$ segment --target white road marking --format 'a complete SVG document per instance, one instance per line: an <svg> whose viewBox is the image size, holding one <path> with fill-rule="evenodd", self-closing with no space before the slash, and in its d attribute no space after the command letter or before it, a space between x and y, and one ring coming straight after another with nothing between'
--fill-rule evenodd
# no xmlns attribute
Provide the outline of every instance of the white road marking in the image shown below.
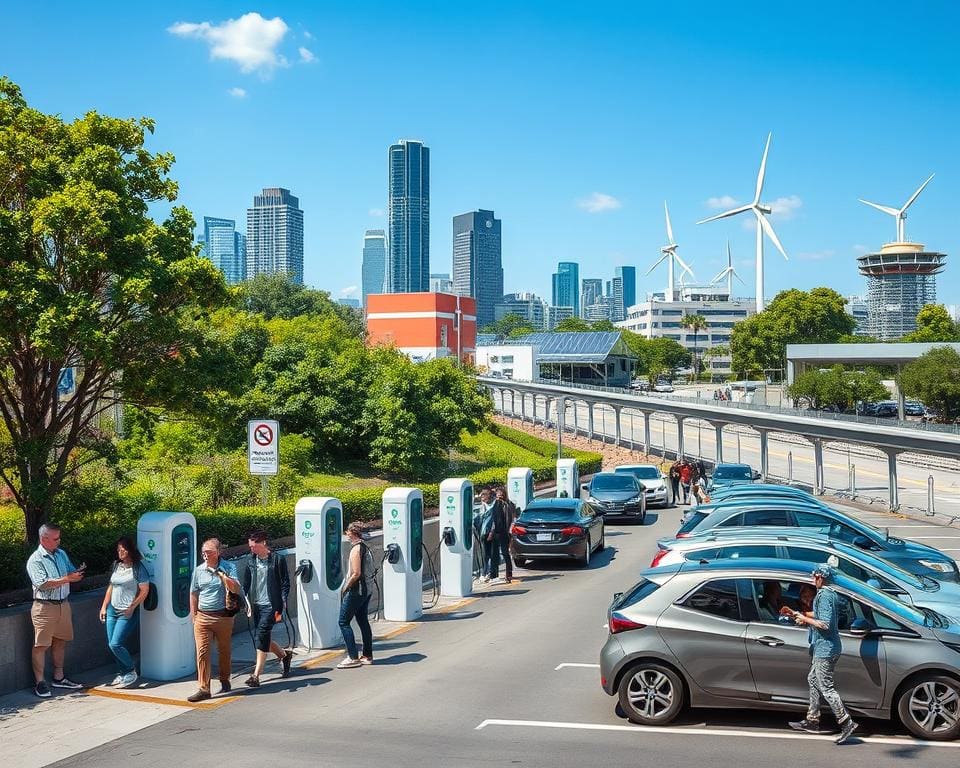
<svg viewBox="0 0 960 768"><path fill-rule="evenodd" d="M728 729L675 727L667 726L656 727L652 726L624 725L522 720L488 719L481 722L474 730L480 730L491 726L543 728L630 732L637 735L667 733L694 735L772 739L812 740L833 741L834 735L818 735L785 731L755 731ZM861 737L854 734L853 738L865 743L907 746L923 746L949 748L960 748L960 743L928 741L904 737Z"/></svg>
<svg viewBox="0 0 960 768"><path fill-rule="evenodd" d="M573 668L587 668L596 669L600 667L600 664L590 663L562 663L555 667L555 671L568 667Z"/></svg>

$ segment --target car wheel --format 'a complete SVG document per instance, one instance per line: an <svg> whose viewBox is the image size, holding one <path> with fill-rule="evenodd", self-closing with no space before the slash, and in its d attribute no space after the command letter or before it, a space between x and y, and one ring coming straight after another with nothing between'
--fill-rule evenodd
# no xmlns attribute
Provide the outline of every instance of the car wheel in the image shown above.
<svg viewBox="0 0 960 768"><path fill-rule="evenodd" d="M684 688L680 679L671 669L649 662L643 662L627 671L621 680L618 691L620 704L627 717L631 722L643 725L664 725L670 723L679 713L684 703Z"/></svg>
<svg viewBox="0 0 960 768"><path fill-rule="evenodd" d="M904 726L916 737L926 740L954 740L960 735L960 683L952 678L939 675L927 675L915 679L903 690L897 703L897 711Z"/></svg>
<svg viewBox="0 0 960 768"><path fill-rule="evenodd" d="M599 544L597 548L598 552L605 550L605 526L601 526L601 535Z"/></svg>
<svg viewBox="0 0 960 768"><path fill-rule="evenodd" d="M588 537L584 543L584 553L581 559L581 566L585 568L589 567L591 556L591 545Z"/></svg>
<svg viewBox="0 0 960 768"><path fill-rule="evenodd" d="M517 556L513 556L513 562L516 568L524 568L527 562L528 562L526 558L524 558Z"/></svg>

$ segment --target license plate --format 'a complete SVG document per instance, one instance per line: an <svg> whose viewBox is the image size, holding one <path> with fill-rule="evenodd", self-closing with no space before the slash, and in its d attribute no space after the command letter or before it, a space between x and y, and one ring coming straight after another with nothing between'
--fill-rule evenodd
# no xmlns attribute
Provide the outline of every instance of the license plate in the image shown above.
<svg viewBox="0 0 960 768"><path fill-rule="evenodd" d="M536 541L550 541L553 539L553 535L550 533L536 533Z"/></svg>

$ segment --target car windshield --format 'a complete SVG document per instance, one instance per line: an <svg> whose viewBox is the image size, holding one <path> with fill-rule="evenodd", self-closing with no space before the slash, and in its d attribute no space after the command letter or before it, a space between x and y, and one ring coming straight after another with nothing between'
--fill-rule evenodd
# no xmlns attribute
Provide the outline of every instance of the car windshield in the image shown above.
<svg viewBox="0 0 960 768"><path fill-rule="evenodd" d="M660 477L659 470L655 467L649 466L651 467L636 467L619 469L615 470L617 473L626 474L630 474L639 479L656 479Z"/></svg>
<svg viewBox="0 0 960 768"><path fill-rule="evenodd" d="M714 479L752 479L752 474L750 468L746 466L725 466L721 465L716 467L713 474Z"/></svg>
<svg viewBox="0 0 960 768"><path fill-rule="evenodd" d="M895 580L909 585L913 588L931 592L939 591L941 585L934 579L925 575L912 573L888 561L873 556L862 550L844 547L840 551L846 551L855 560L862 560L868 563L874 568L888 575Z"/></svg>
<svg viewBox="0 0 960 768"><path fill-rule="evenodd" d="M689 518L681 527L678 532L678 534L688 534L707 517L707 513L699 510L692 512Z"/></svg>
<svg viewBox="0 0 960 768"><path fill-rule="evenodd" d="M624 491L637 490L637 485L636 481L631 475L619 474L604 474L595 476L590 484L591 491Z"/></svg>
<svg viewBox="0 0 960 768"><path fill-rule="evenodd" d="M529 522L561 522L573 519L577 516L575 510L571 509L559 509L546 507L540 508L527 509L519 516L518 521Z"/></svg>
<svg viewBox="0 0 960 768"><path fill-rule="evenodd" d="M866 588L870 590L864 594L887 611L907 621L929 627L938 627L950 625L950 620L935 611L925 608L920 608L902 601L877 589ZM846 576L838 575L836 579L838 585L845 588L853 594L864 593L864 584Z"/></svg>

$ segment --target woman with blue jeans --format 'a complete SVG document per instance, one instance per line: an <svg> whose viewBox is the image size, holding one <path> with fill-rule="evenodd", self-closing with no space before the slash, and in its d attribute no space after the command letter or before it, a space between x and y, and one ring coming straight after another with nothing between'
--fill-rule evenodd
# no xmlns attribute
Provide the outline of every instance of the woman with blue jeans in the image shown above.
<svg viewBox="0 0 960 768"><path fill-rule="evenodd" d="M139 625L139 606L146 598L149 591L149 577L137 547L131 537L121 536L115 544L116 558L100 612L100 619L105 625L108 645L118 664L118 673L110 685L120 687L130 687L138 678L132 656L126 645L129 638Z"/></svg>

